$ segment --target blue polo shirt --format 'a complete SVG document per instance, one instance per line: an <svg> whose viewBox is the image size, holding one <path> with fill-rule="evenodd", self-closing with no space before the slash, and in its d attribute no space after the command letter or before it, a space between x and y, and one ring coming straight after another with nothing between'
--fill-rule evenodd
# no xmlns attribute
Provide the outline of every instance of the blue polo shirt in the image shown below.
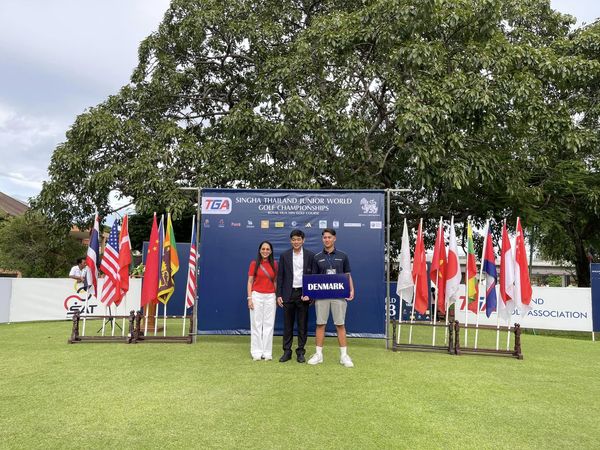
<svg viewBox="0 0 600 450"><path fill-rule="evenodd" d="M320 274L327 274L334 273L338 274L351 273L350 263L347 254L335 248L329 254L324 250L316 254L313 261L313 273Z"/></svg>

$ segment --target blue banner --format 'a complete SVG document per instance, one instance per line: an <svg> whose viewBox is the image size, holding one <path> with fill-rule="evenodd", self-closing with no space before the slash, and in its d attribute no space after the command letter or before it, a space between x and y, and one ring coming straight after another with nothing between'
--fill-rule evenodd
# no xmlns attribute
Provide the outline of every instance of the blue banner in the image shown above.
<svg viewBox="0 0 600 450"><path fill-rule="evenodd" d="M350 293L350 283L347 275L343 274L328 274L318 275L303 275L303 295L311 298L311 300L326 299L339 299L348 298Z"/></svg>
<svg viewBox="0 0 600 450"><path fill-rule="evenodd" d="M590 263L591 286L592 306L593 329L594 333L600 331L600 263Z"/></svg>
<svg viewBox="0 0 600 450"><path fill-rule="evenodd" d="M380 302L385 297L384 274L384 191L329 191L323 190L307 191L206 189L202 193L202 206L198 290L198 329L200 333L243 334L250 332L246 287L250 262L257 257L259 244L266 239L273 244L276 261L282 252L290 248L290 232L294 229L301 229L306 235L305 248L317 253L322 250L321 231L328 227L337 231L336 247L348 254L355 288L355 300L348 304L346 324L350 336L384 337L385 327L385 311ZM283 311L278 307L274 332L281 334L283 327ZM315 333L315 312L312 306L309 312L309 333ZM335 328L330 320L327 331L334 332Z"/></svg>

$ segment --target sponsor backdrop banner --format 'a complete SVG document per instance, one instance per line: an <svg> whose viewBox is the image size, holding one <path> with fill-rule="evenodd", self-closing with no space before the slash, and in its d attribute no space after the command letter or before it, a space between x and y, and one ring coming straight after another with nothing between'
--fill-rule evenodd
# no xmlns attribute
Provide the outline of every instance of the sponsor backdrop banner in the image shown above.
<svg viewBox="0 0 600 450"><path fill-rule="evenodd" d="M589 288L554 288L533 286L532 308L524 318L515 310L512 315L510 324L519 323L526 328L574 331L592 331L592 305ZM396 294L396 283L391 283L390 315L397 320L399 312L399 300ZM481 311L479 317L480 324L497 326L497 313L492 313L489 319L485 316L485 311ZM410 320L411 306L403 302L402 320ZM415 320L431 321L431 309L423 315L415 314ZM476 314L469 311L468 324L475 324L477 319ZM465 311L461 310L457 314L455 318L465 324ZM480 306L483 307L485 298L480 296ZM594 312L597 314L600 304L595 304ZM501 319L500 325L505 327L506 321ZM464 293L465 286L461 284L460 289ZM497 289L497 297L500 301L499 287ZM461 303L464 299L464 294L460 297ZM598 288L600 289L600 276Z"/></svg>
<svg viewBox="0 0 600 450"><path fill-rule="evenodd" d="M9 321L14 322L48 320L63 320L72 319L73 313L77 310L84 312L84 305L87 305L87 315L105 315L105 307L94 297L88 296L86 292L82 290L78 291L73 279L55 279L41 278L37 279L21 278L12 279ZM119 307L111 306L112 315L128 315L131 309L138 310L140 305L141 279L131 277L129 290L126 301L122 301ZM100 278L97 282L100 290L105 278Z"/></svg>
<svg viewBox="0 0 600 450"><path fill-rule="evenodd" d="M600 331L600 263L594 263L590 265L591 277L591 292L593 308L593 330L596 332Z"/></svg>
<svg viewBox="0 0 600 450"><path fill-rule="evenodd" d="M322 249L321 232L326 227L337 229L336 247L348 254L356 287L355 300L349 303L346 319L347 332L353 336L384 337L384 311L381 307L381 299L385 297L384 274L384 191L323 191L248 190L204 189L203 193L199 273L198 330L202 333L236 334L249 332L249 317L246 299L247 276L249 264L256 256L260 241L267 240L273 244L276 261L282 252L290 248L290 232L297 227L306 234L305 248L318 252ZM278 308L275 327L276 333L281 334L283 329L282 310ZM312 306L309 313L309 333L315 330L315 312ZM330 321L327 331L334 332L335 328Z"/></svg>

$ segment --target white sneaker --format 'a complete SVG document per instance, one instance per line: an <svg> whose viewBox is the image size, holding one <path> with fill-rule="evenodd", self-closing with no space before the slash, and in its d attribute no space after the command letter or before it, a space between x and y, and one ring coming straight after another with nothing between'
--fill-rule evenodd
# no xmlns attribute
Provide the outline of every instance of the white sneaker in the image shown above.
<svg viewBox="0 0 600 450"><path fill-rule="evenodd" d="M319 364L323 362L323 355L321 354L316 353L308 360L307 364L311 365L315 365Z"/></svg>
<svg viewBox="0 0 600 450"><path fill-rule="evenodd" d="M348 368L353 368L354 366L354 365L351 359L348 355L343 355L345 356L341 356L340 363L341 364Z"/></svg>
<svg viewBox="0 0 600 450"><path fill-rule="evenodd" d="M260 355L256 356L252 356L252 359L255 361L260 361L262 359Z"/></svg>

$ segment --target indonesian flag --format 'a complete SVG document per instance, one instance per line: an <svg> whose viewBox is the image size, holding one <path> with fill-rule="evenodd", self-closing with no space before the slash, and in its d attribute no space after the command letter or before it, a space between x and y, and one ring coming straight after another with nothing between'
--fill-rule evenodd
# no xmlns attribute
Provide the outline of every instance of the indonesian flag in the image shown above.
<svg viewBox="0 0 600 450"><path fill-rule="evenodd" d="M508 234L505 220L503 225L502 232L501 257L500 270L500 294L502 301L500 304L499 313L504 320L509 319L515 307L514 300L515 267L514 262L514 257L511 246L510 240Z"/></svg>
<svg viewBox="0 0 600 450"><path fill-rule="evenodd" d="M141 297L141 306L144 307L157 301L158 289L159 251L162 251L159 246L159 242L158 227L155 212L148 246L148 248L145 263Z"/></svg>
<svg viewBox="0 0 600 450"><path fill-rule="evenodd" d="M121 228L120 235L119 258L119 263L120 285L122 296L123 296L129 291L129 269L131 262L131 248L128 230L128 216L125 214Z"/></svg>
<svg viewBox="0 0 600 450"><path fill-rule="evenodd" d="M514 291L516 305L520 310L524 317L531 308L532 290L529 277L527 258L525 247L523 231L521 227L520 219L517 218L516 232L517 232L515 244L515 287Z"/></svg>
<svg viewBox="0 0 600 450"><path fill-rule="evenodd" d="M426 257L422 229L422 218L419 226L417 238L414 255L413 271L412 272L413 280L416 287L415 292L415 310L422 314L423 314L427 311L429 295L428 290Z"/></svg>
<svg viewBox="0 0 600 450"><path fill-rule="evenodd" d="M445 312L446 308L445 304L445 273L447 269L447 260L443 224L441 217L438 227L430 271L430 278L433 283L435 283L437 290L437 307L439 312Z"/></svg>
<svg viewBox="0 0 600 450"><path fill-rule="evenodd" d="M451 220L449 242L447 260L447 268L445 274L445 295L446 305L450 305L451 302L457 302L459 299L459 291L461 279L461 274L458 256L458 249L454 223L454 216Z"/></svg>
<svg viewBox="0 0 600 450"><path fill-rule="evenodd" d="M88 292L93 294L96 297L98 293L97 286L98 273L97 272L97 264L99 257L99 219L98 214L95 214L94 223L90 238L86 256L86 265L88 270L86 272L86 282L88 286Z"/></svg>
<svg viewBox="0 0 600 450"><path fill-rule="evenodd" d="M406 218L404 222L401 245L399 271L396 292L400 299L406 300L407 304L412 304L414 284L411 272L411 262L408 231Z"/></svg>

